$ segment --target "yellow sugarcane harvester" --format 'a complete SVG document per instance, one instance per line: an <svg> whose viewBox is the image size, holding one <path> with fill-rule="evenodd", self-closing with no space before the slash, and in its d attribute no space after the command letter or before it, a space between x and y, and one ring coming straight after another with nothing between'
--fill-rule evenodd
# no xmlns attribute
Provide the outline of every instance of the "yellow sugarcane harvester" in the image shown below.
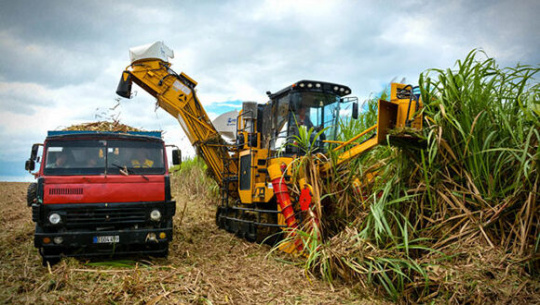
<svg viewBox="0 0 540 305"><path fill-rule="evenodd" d="M329 161L319 163L317 169L322 175L331 168L331 162L344 163L349 161L377 145L386 143L389 129L404 127L422 129L422 118L418 114L422 104L410 85L392 83L390 101L379 100L377 124L345 142L338 142L340 113L345 109L351 110L353 120L359 115L357 98L344 97L352 93L348 86L327 82L307 80L298 81L275 93L266 92L270 100L263 104L244 102L237 119L236 138L233 143L222 138L197 97L195 89L197 82L183 72L178 74L172 70L168 60L173 57L173 52L161 42L130 49L131 64L123 72L117 91L120 96L130 99L133 82L155 97L159 106L176 118L199 156L205 161L211 174L221 188L221 203L216 212L216 222L219 227L252 241L265 241L274 242L284 235L278 232L285 232L290 236L300 226L314 220L301 215L320 215L321 211L313 211L313 202L320 199L321 194L313 194L312 181L305 175L292 179L291 162L307 153L294 143L302 126L306 126L304 130L312 130L309 153L328 156L331 151L339 155L332 162L330 158L318 158ZM291 252L302 248L301 241L282 249ZM369 134L373 135L359 144L358 139ZM293 187L302 192L290 192Z"/></svg>

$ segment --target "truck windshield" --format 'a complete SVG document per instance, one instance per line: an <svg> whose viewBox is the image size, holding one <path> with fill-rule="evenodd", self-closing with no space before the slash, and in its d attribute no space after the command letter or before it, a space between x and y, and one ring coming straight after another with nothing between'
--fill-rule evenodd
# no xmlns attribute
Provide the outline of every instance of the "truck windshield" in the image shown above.
<svg viewBox="0 0 540 305"><path fill-rule="evenodd" d="M120 174L127 175L131 174L150 175L155 174L157 175L165 173L164 159L164 153L162 144L158 142L153 142L122 140L82 140L72 141L52 140L47 143L46 149L44 173L47 175L98 175L107 173L113 175Z"/></svg>

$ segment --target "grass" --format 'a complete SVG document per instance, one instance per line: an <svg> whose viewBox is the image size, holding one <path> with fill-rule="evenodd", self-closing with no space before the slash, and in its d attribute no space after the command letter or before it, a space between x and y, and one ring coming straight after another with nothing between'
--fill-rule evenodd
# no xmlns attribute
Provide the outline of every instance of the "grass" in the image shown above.
<svg viewBox="0 0 540 305"><path fill-rule="evenodd" d="M369 304L381 302L371 297L359 296L358 292L345 285L334 284L333 293L328 293L328 285L317 279L307 280L301 268L272 259L264 259L270 247L247 242L215 227L215 203L213 197L198 193L198 189L182 187L183 182L204 175L204 167L198 166L172 175L172 192L177 202L177 213L174 219L174 239L170 246L170 253L167 259L135 256L110 259L63 259L60 263L49 268L41 266L40 256L33 245L33 226L30 209L26 207L26 195L27 183L0 183L0 207L2 211L0 218L0 268L0 304L262 304L317 304L321 303L332 304Z"/></svg>
<svg viewBox="0 0 540 305"><path fill-rule="evenodd" d="M32 244L32 223L24 202L25 186L13 192L2 189L0 227L4 233L0 239L0 302L13 303L237 303L372 303L373 299L363 300L362 294L377 292L394 301L408 303L540 303L539 259L540 213L538 209L539 105L539 85L535 79L538 67L520 66L500 69L494 60L475 50L452 69L426 71L419 79L425 122L421 136L425 138L427 148L423 150L401 147L379 146L342 167L335 166L328 177L321 177L315 169L317 163L327 161L323 156L309 154L294 163L293 167L305 177L319 195L315 210L321 223L302 228L297 235L306 242L305 260L294 260L305 269L281 263L286 257L274 251L277 260L263 259L269 248L244 242L214 226L214 218L217 190L216 183L205 175L205 166L200 159L186 160L172 177L173 193L179 203L175 220L175 238L171 246L169 259L132 258L109 261L91 261L67 259L49 269L41 268L38 254ZM374 124L376 98L366 102L364 115L357 121L341 122L343 140ZM305 151L311 149L309 132L301 135L298 142ZM319 277L331 283L326 286Z"/></svg>
<svg viewBox="0 0 540 305"><path fill-rule="evenodd" d="M535 78L540 68L521 65L509 68L499 68L494 60L482 52L474 50L463 60L456 61L456 68L428 70L419 77L419 86L423 103L424 129L419 136L425 139L427 147L423 150L407 147L379 146L342 167L334 166L329 177L317 182L321 200L321 236L315 245L307 245L305 268L331 282L338 278L379 289L391 299L412 302L435 300L451 303L497 301L516 302L538 302L540 293L538 282L539 260L540 213L538 203L539 168L538 161L540 86ZM342 141L376 123L376 98L366 101L364 114L356 121L341 122ZM298 137L299 146L305 150L310 147L305 142L310 136ZM522 289L506 289L505 281L514 283ZM462 268L469 263L495 268ZM472 278L484 284L471 286L466 278ZM314 163L307 162L302 171L309 172ZM505 266L507 271L500 277L500 266ZM353 187L354 180L360 183Z"/></svg>
<svg viewBox="0 0 540 305"><path fill-rule="evenodd" d="M182 193L191 194L191 196L205 198L210 198L213 200L217 199L219 195L219 188L214 179L211 179L208 174L208 169L204 161L200 157L195 157L184 160L180 166L175 166L171 168L171 171L177 173L176 177L184 177L181 182L178 180L178 186Z"/></svg>

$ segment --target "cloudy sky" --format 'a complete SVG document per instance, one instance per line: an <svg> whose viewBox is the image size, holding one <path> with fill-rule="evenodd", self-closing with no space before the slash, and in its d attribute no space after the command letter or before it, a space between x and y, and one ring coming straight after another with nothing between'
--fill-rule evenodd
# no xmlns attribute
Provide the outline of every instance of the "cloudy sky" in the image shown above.
<svg viewBox="0 0 540 305"><path fill-rule="evenodd" d="M18 181L32 178L22 170L33 143L42 142L47 131L115 116L126 124L150 130L164 130L166 142L181 145L186 154L193 154L176 120L161 110L156 110L153 98L137 87L136 98L121 101L119 106L111 110L117 104L115 90L122 71L129 63L128 48L160 40L174 50L173 69L179 72L183 71L199 82L198 95L213 117L242 100L266 102L265 91L276 91L301 79L316 79L346 84L362 100L381 89L392 80L406 78L407 82L416 84L419 74L429 68L448 68L474 48L482 48L502 66L540 63L540 1L338 1L198 1L194 0L176 1L14 1L0 0L0 144L0 180Z"/></svg>

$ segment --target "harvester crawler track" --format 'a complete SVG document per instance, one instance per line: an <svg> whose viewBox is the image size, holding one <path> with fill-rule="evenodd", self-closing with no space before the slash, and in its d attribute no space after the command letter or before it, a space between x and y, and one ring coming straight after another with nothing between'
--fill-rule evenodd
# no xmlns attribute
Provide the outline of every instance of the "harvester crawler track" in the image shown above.
<svg viewBox="0 0 540 305"><path fill-rule="evenodd" d="M227 230L229 232L253 242L274 244L281 239L281 229L287 226L277 224L277 218L280 211L276 210L270 210L261 208L254 206L247 206L243 207L237 206L221 206L217 208L216 219L216 223L219 228Z"/></svg>

